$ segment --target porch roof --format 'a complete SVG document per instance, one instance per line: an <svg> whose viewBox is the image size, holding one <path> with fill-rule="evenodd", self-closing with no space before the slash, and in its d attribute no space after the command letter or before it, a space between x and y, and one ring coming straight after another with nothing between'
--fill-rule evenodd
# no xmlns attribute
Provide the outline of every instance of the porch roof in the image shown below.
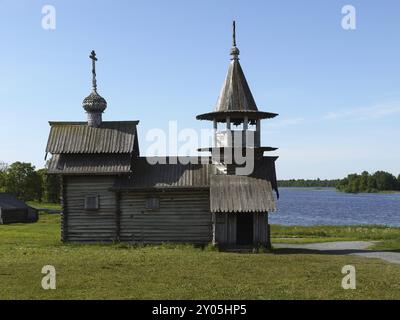
<svg viewBox="0 0 400 320"><path fill-rule="evenodd" d="M272 212L276 211L276 205L272 186L270 181L253 177L244 176L222 175L215 175L211 177L210 190L210 211L216 213L240 213L263 212Z"/></svg>

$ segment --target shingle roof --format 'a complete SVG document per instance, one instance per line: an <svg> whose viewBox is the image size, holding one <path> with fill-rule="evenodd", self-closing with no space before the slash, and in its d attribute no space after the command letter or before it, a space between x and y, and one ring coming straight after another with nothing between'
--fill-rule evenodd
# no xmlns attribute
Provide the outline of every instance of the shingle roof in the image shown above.
<svg viewBox="0 0 400 320"><path fill-rule="evenodd" d="M15 195L11 193L0 193L0 208L3 209L29 209L30 207L25 204L26 203L22 201L18 199L17 199Z"/></svg>
<svg viewBox="0 0 400 320"><path fill-rule="evenodd" d="M277 117L276 113L265 112L259 111L239 61L239 59L234 57L231 61L226 78L223 85L214 111L209 113L199 115L195 118L199 120L211 120L215 119L219 121L225 121L226 117L230 116L232 123L239 123L246 116L253 122L258 119L265 119Z"/></svg>
<svg viewBox="0 0 400 320"><path fill-rule="evenodd" d="M238 111L258 111L257 106L252 94L249 86L238 59L233 59L230 64L227 75L219 96L215 110L215 112Z"/></svg>
<svg viewBox="0 0 400 320"><path fill-rule="evenodd" d="M83 154L54 154L48 164L48 173L53 174L110 174L129 173L131 170L132 156L129 154Z"/></svg>
<svg viewBox="0 0 400 320"><path fill-rule="evenodd" d="M210 192L210 211L217 213L237 213L260 212L274 212L276 209L275 201L272 190L271 181L245 176L221 175L214 175L211 177Z"/></svg>
<svg viewBox="0 0 400 320"><path fill-rule="evenodd" d="M212 164L200 164L203 163L208 162L209 158L203 158L203 161L197 157L199 164L193 164L193 160L191 164L171 163L171 158L168 158L166 164L157 163L155 164L150 164L156 162L157 158L148 158L142 157L133 163L133 173L128 177L123 177L118 180L115 185L115 188L120 189L154 189L177 188L209 188L209 179L212 168ZM187 157L188 163L192 158Z"/></svg>
<svg viewBox="0 0 400 320"><path fill-rule="evenodd" d="M86 153L90 154L103 153L130 153L134 152L137 143L136 130L137 121L118 121L114 122L102 122L101 126L96 128L87 126L87 122L50 122L51 129L46 149L46 151L55 154L67 154Z"/></svg>

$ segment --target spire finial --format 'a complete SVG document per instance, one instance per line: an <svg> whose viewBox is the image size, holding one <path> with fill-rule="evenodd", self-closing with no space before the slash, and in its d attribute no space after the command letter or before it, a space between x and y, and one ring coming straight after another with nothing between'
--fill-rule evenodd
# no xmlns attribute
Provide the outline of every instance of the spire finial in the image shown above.
<svg viewBox="0 0 400 320"><path fill-rule="evenodd" d="M240 59L238 57L240 53L239 49L236 46L236 22L237 21L233 20L232 30L233 32L233 45L230 53L232 56L232 60L236 60Z"/></svg>
<svg viewBox="0 0 400 320"><path fill-rule="evenodd" d="M92 59L92 85L93 91L97 91L96 71L96 67L95 64L98 59L97 60L96 54L94 50L92 50L90 55L89 58Z"/></svg>
<svg viewBox="0 0 400 320"><path fill-rule="evenodd" d="M233 47L236 47L236 23L234 19L233 22Z"/></svg>

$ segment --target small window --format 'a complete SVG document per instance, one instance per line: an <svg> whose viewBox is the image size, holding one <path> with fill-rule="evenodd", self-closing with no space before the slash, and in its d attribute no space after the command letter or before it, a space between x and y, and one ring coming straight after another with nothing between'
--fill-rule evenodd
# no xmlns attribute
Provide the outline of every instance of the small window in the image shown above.
<svg viewBox="0 0 400 320"><path fill-rule="evenodd" d="M85 210L98 210L99 208L99 196L97 195L89 195L85 197Z"/></svg>
<svg viewBox="0 0 400 320"><path fill-rule="evenodd" d="M160 199L155 197L151 197L146 199L146 209L150 211L157 210L160 208Z"/></svg>

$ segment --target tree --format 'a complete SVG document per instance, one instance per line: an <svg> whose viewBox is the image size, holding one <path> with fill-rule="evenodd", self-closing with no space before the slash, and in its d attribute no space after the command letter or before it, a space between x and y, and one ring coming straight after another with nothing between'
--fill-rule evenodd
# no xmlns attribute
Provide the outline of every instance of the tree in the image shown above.
<svg viewBox="0 0 400 320"><path fill-rule="evenodd" d="M54 203L59 203L60 199L60 182L61 184L60 177L57 175L50 175L47 173L47 169L41 169L37 171L37 172L40 177L42 184L43 201Z"/></svg>
<svg viewBox="0 0 400 320"><path fill-rule="evenodd" d="M397 179L391 174L383 171L379 171L374 174L375 177L378 190L382 191L395 190L397 189Z"/></svg>
<svg viewBox="0 0 400 320"><path fill-rule="evenodd" d="M5 162L1 161L0 162L0 192L5 190L5 175L7 171L8 167L8 166Z"/></svg>
<svg viewBox="0 0 400 320"><path fill-rule="evenodd" d="M363 191L367 191L368 189L368 180L370 176L370 175L367 171L363 171L360 178L360 190Z"/></svg>
<svg viewBox="0 0 400 320"><path fill-rule="evenodd" d="M376 192L378 189L376 179L376 177L372 175L370 175L368 179L368 192Z"/></svg>
<svg viewBox="0 0 400 320"><path fill-rule="evenodd" d="M4 178L5 191L13 193L19 198L25 201L32 200L42 200L42 183L39 174L35 171L35 167L29 163L15 162L9 166Z"/></svg>

